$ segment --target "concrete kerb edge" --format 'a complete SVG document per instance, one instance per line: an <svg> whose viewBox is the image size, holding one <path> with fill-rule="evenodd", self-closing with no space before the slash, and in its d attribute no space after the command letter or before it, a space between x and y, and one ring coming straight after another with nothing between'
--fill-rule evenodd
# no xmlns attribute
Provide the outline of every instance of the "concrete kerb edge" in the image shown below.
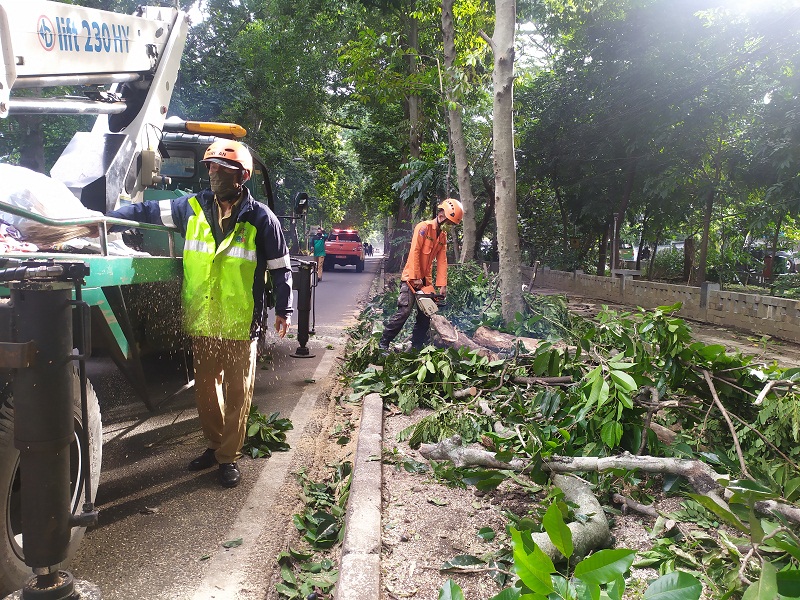
<svg viewBox="0 0 800 600"><path fill-rule="evenodd" d="M334 596L335 600L362 600L366 598L378 598L380 593L381 507L382 469L381 461L383 422L383 403L380 394L372 393L364 398L353 470L353 474L344 525L345 531L342 547L339 574ZM384 273L382 265L380 275L376 280L379 290L383 288Z"/></svg>

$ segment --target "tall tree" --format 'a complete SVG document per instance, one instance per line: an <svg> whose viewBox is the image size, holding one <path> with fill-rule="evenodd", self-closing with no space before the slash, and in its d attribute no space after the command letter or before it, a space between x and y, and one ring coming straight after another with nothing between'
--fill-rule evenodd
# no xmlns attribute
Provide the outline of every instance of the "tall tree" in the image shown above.
<svg viewBox="0 0 800 600"><path fill-rule="evenodd" d="M509 325L523 309L519 231L516 191L516 164L514 152L513 103L516 14L516 0L495 0L496 19L493 37L484 36L492 50L494 58L493 80L494 94L493 120L494 140L495 200L496 205L501 305L502 317Z"/></svg>
<svg viewBox="0 0 800 600"><path fill-rule="evenodd" d="M442 0L442 27L446 81L447 112L449 121L450 137L456 168L460 200L464 208L463 227L463 235L460 261L465 262L474 258L476 246L476 234L475 201L473 196L470 169L463 126L462 111L454 92L454 88L456 55L455 32L453 9L454 0Z"/></svg>

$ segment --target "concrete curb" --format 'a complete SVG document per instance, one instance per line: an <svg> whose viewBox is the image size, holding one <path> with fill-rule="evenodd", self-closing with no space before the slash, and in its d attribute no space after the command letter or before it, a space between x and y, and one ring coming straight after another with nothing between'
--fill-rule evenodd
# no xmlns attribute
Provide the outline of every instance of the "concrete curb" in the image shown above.
<svg viewBox="0 0 800 600"><path fill-rule="evenodd" d="M335 595L335 600L360 600L380 597L381 506L382 468L381 455L383 416L383 403L380 394L374 393L364 397L353 475L345 520L345 533L342 549L339 577Z"/></svg>
<svg viewBox="0 0 800 600"><path fill-rule="evenodd" d="M356 453L353 466L353 474L344 525L345 531L342 548L338 581L334 596L335 600L362 600L366 598L375 599L380 597L381 508L382 474L383 401L378 393L367 394L363 401ZM383 290L384 274L382 266L377 282L379 289Z"/></svg>

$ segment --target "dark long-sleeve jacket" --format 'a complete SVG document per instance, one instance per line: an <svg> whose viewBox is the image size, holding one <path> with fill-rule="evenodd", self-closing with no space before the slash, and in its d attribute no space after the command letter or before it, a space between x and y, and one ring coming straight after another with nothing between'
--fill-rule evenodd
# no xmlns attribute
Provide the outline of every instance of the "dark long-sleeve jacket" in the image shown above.
<svg viewBox="0 0 800 600"><path fill-rule="evenodd" d="M253 312L250 334L252 340L260 335L266 309L266 275L268 271L274 295L276 313L289 318L292 313L292 273L288 248L278 219L268 207L258 202L247 192L238 208L236 215L237 226L233 227L223 239L214 242L217 248L236 241L226 239L242 230L242 226L255 229L255 246L256 264L252 282ZM172 199L131 204L111 212L106 216L176 227L184 237L191 219L198 217L195 206L199 206L207 223L213 229L216 222L215 203L212 191L206 190L199 193ZM116 225L111 231L124 229Z"/></svg>

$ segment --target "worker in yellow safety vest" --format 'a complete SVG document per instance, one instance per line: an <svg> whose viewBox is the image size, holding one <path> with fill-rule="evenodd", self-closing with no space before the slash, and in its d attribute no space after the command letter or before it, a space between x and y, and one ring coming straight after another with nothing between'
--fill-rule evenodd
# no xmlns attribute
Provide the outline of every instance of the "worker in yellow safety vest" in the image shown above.
<svg viewBox="0 0 800 600"><path fill-rule="evenodd" d="M282 338L290 326L292 310L292 273L288 248L278 219L268 207L254 200L244 183L250 178L253 168L252 156L245 145L235 141L216 141L206 150L203 161L209 169L210 189L173 199L135 203L110 212L107 216L176 227L184 235L182 304L184 328L192 340L195 381L195 400L208 449L188 464L189 471L199 471L219 464L218 478L223 487L236 487L241 477L237 464L246 435L247 421L254 389L258 338L265 326L268 292L265 281L271 281L275 304L275 329Z"/></svg>

